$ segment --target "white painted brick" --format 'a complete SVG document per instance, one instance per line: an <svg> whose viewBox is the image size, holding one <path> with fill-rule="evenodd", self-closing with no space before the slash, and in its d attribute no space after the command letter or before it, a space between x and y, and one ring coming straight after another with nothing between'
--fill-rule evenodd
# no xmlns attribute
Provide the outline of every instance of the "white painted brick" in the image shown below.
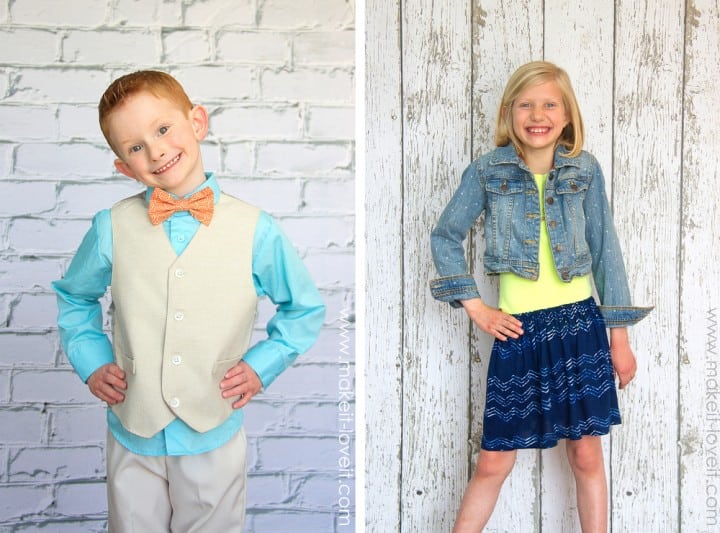
<svg viewBox="0 0 720 533"><path fill-rule="evenodd" d="M146 30L134 31L124 30L122 31L71 31L63 41L63 62L71 64L109 65L107 64L126 65L134 71L143 66L158 64L161 58L161 47L160 40L157 35Z"/></svg>
<svg viewBox="0 0 720 533"><path fill-rule="evenodd" d="M10 327L17 328L47 328L56 325L57 314L56 297L52 294L22 294L18 302L13 305L11 317L9 323Z"/></svg>
<svg viewBox="0 0 720 533"><path fill-rule="evenodd" d="M102 209L111 207L115 202L139 192L145 188L134 181L125 177L125 181L101 183L75 184L63 185L58 196L58 212L63 215L84 216L92 216Z"/></svg>
<svg viewBox="0 0 720 533"><path fill-rule="evenodd" d="M334 524L334 516L330 514L311 512L275 511L271 513L264 512L261 514L249 514L250 526L251 530L247 533L279 532L286 531L291 529L293 533L307 533L330 532L336 531Z"/></svg>
<svg viewBox="0 0 720 533"><path fill-rule="evenodd" d="M329 214L331 213L350 214L354 213L354 205L355 183L351 180L325 180L317 178L309 180L305 185L303 198L306 211Z"/></svg>
<svg viewBox="0 0 720 533"><path fill-rule="evenodd" d="M270 433L281 434L286 428L285 420L286 416L285 412L287 408L282 406L281 402L266 402L263 400L264 396L262 393L252 400L244 410L243 425L248 436L259 436Z"/></svg>
<svg viewBox="0 0 720 533"><path fill-rule="evenodd" d="M284 398L295 398L327 400L337 396L336 384L339 376L336 365L312 364L303 364L299 358L297 364L280 375L267 390L267 399Z"/></svg>
<svg viewBox="0 0 720 533"><path fill-rule="evenodd" d="M299 508L316 511L324 511L328 512L332 511L337 502L337 491L339 483L336 476L327 474L305 476L300 489L292 500L293 504ZM337 459L337 450L334 455Z"/></svg>
<svg viewBox="0 0 720 533"><path fill-rule="evenodd" d="M307 118L307 130L308 136L314 139L334 139L349 140L354 139L355 133L355 112L354 108L349 106L339 107L332 107L312 106L308 109Z"/></svg>
<svg viewBox="0 0 720 533"><path fill-rule="evenodd" d="M30 29L0 30L0 63L9 64L38 64L55 62L58 56L58 35L53 31Z"/></svg>
<svg viewBox="0 0 720 533"><path fill-rule="evenodd" d="M176 69L173 73L176 78L182 85L192 101L200 104L204 104L220 100L229 99L235 101L255 97L258 93L257 81L251 68L239 66L199 66L197 67L185 67Z"/></svg>
<svg viewBox="0 0 720 533"><path fill-rule="evenodd" d="M301 363L310 362L329 362L334 364L338 363L339 359L346 359L354 357L355 352L354 337L352 330L345 334L349 336L347 341L348 345L347 352L352 355L344 355L341 351L342 347L340 343L345 339L341 335L341 330L336 328L324 327L320 334L318 339L311 349L302 356ZM334 316L326 318L329 321L334 321L339 317Z"/></svg>
<svg viewBox="0 0 720 533"><path fill-rule="evenodd" d="M43 416L40 410L30 409L11 409L6 410L0 410L0 427L3 428L2 435L2 445L12 444L14 445L21 444L39 444L43 435Z"/></svg>
<svg viewBox="0 0 720 533"><path fill-rule="evenodd" d="M56 511L58 515L73 516L91 516L106 513L107 509L106 490L105 483L78 483L62 484L58 487L56 501Z"/></svg>
<svg viewBox="0 0 720 533"><path fill-rule="evenodd" d="M188 26L207 26L211 27L232 25L249 26L254 26L256 18L255 3L253 0L235 0L231 1L223 0L200 0L202 1L187 2L185 9L184 23Z"/></svg>
<svg viewBox="0 0 720 533"><path fill-rule="evenodd" d="M267 100L288 101L302 101L322 103L330 103L334 102L351 103L353 98L353 81L350 73L343 70L322 71L318 70L303 69L294 71L280 70L264 70L261 75L261 87L263 98Z"/></svg>
<svg viewBox="0 0 720 533"><path fill-rule="evenodd" d="M7 69L0 68L0 99L4 98L7 96L9 85L9 70Z"/></svg>
<svg viewBox="0 0 720 533"><path fill-rule="evenodd" d="M56 202L55 194L56 184L43 182L37 183L0 182L0 216L33 215L38 214L52 210L55 206Z"/></svg>
<svg viewBox="0 0 720 533"><path fill-rule="evenodd" d="M0 143L0 176L4 179L12 173L12 165L14 145L8 144Z"/></svg>
<svg viewBox="0 0 720 533"><path fill-rule="evenodd" d="M163 58L164 62L175 63L192 63L208 61L211 55L211 48L209 39L206 31L187 30L164 31L162 36L163 50Z"/></svg>
<svg viewBox="0 0 720 533"><path fill-rule="evenodd" d="M337 470L336 458L338 451L337 437L325 437L321 438L307 437L274 437L270 436L262 439L259 449L259 461L263 468L269 471L289 472L302 472L333 471Z"/></svg>
<svg viewBox="0 0 720 533"><path fill-rule="evenodd" d="M342 312L352 311L354 304L354 292L349 288L334 289L326 288L321 288L321 292L326 308L326 315L324 323L325 327L339 328L342 324L340 317Z"/></svg>
<svg viewBox="0 0 720 533"><path fill-rule="evenodd" d="M206 142L201 143L201 151L203 163L206 172L207 171L216 172L222 168L222 161L223 157L222 153L222 149L220 145L214 142Z"/></svg>
<svg viewBox="0 0 720 533"><path fill-rule="evenodd" d="M0 261L0 292L50 290L50 283L59 278L62 272L62 263L60 260L38 259L23 259L11 258Z"/></svg>
<svg viewBox="0 0 720 533"><path fill-rule="evenodd" d="M253 170L254 152L254 144L245 142L247 143L231 143L226 145L223 163L223 174L229 174L237 176L246 176L251 174Z"/></svg>
<svg viewBox="0 0 720 533"><path fill-rule="evenodd" d="M31 252L74 252L79 245L82 238L89 228L89 223L85 221L51 221L28 219L19 219L14 221L9 231L9 242L12 250L26 253Z"/></svg>
<svg viewBox="0 0 720 533"><path fill-rule="evenodd" d="M213 134L222 140L231 141L242 139L300 139L302 124L298 106L275 105L277 106L260 106L226 107L211 116L210 124Z"/></svg>
<svg viewBox="0 0 720 533"><path fill-rule="evenodd" d="M347 173L347 169L351 163L351 154L346 144L324 143L265 143L259 145L257 151L257 170L261 173L271 175L335 175Z"/></svg>
<svg viewBox="0 0 720 533"><path fill-rule="evenodd" d="M351 288L354 282L354 267L355 269L354 256L352 253L341 253L315 252L307 256L304 261L311 273L317 285L324 287L336 287Z"/></svg>
<svg viewBox="0 0 720 533"><path fill-rule="evenodd" d="M283 219L282 226L292 243L300 249L311 248L317 249L336 248L344 248L352 244L354 240L354 220L350 217L320 217L298 216L293 218L287 217Z"/></svg>
<svg viewBox="0 0 720 533"><path fill-rule="evenodd" d="M111 12L110 16L112 24L127 27L155 27L160 26L167 27L171 27L180 25L182 20L182 2L178 0L119 0L116 2L111 2Z"/></svg>
<svg viewBox="0 0 720 533"><path fill-rule="evenodd" d="M87 479L98 478L104 475L103 449L99 446L84 446L82 447L26 448L10 453L9 472L9 481L14 482L25 482L34 481L38 482L77 479Z"/></svg>
<svg viewBox="0 0 720 533"><path fill-rule="evenodd" d="M41 513L53 504L52 487L49 485L26 486L20 485L18 486L0 486L0 523L27 516Z"/></svg>
<svg viewBox="0 0 720 533"><path fill-rule="evenodd" d="M58 408L51 415L51 424L50 443L71 443L77 444L91 442L104 442L106 437L106 408L101 405L89 407Z"/></svg>
<svg viewBox="0 0 720 533"><path fill-rule="evenodd" d="M69 520L64 518L59 520L48 519L42 516L36 523L26 518L22 521L22 525L18 526L14 526L13 533L106 533L108 529L106 520L88 519L83 519L80 517L76 520Z"/></svg>
<svg viewBox="0 0 720 533"><path fill-rule="evenodd" d="M0 402L4 403L9 401L10 392L10 372L8 371L0 370Z"/></svg>
<svg viewBox="0 0 720 533"><path fill-rule="evenodd" d="M338 409L336 403L320 402L295 402L291 408L288 420L289 429L293 432L300 434L313 435L317 436L324 435L333 435L337 433L337 425ZM333 383L337 384L337 379ZM327 389L329 384L324 387Z"/></svg>
<svg viewBox="0 0 720 533"><path fill-rule="evenodd" d="M0 334L0 353L2 357L0 361L0 365L12 365L16 367L27 366L48 366L53 364L56 356L55 351L56 349L54 341L50 336L43 334L22 334L16 333L4 332ZM2 395L0 395L0 402L3 401Z"/></svg>
<svg viewBox="0 0 720 533"><path fill-rule="evenodd" d="M353 66L355 57L354 42L355 35L354 31L336 31L332 32L304 32L295 36L293 44L293 64L298 65L314 65Z"/></svg>
<svg viewBox="0 0 720 533"><path fill-rule="evenodd" d="M114 157L109 148L91 144L72 144L68 143L58 144L39 143L35 144L23 144L17 147L15 169L17 176L29 177L65 179L76 176L107 176L113 168Z"/></svg>
<svg viewBox="0 0 720 533"><path fill-rule="evenodd" d="M10 89L9 101L21 101L36 104L42 102L70 103L72 102L97 103L100 97L109 83L106 73L102 70L66 69L28 69L19 72Z"/></svg>
<svg viewBox="0 0 720 533"><path fill-rule="evenodd" d="M43 25L52 27L79 26L88 26L93 27L102 24L106 15L105 1L101 3L96 0L73 0L69 2L49 2L45 0L17 0L10 3L10 15L14 24Z"/></svg>
<svg viewBox="0 0 720 533"><path fill-rule="evenodd" d="M73 140L87 140L99 143L106 143L99 126L97 105L67 105L61 104L58 108L58 134L60 139L64 141ZM97 100L99 101L101 95L97 94Z"/></svg>
<svg viewBox="0 0 720 533"><path fill-rule="evenodd" d="M48 107L35 107L12 105L1 105L0 110L0 123L3 127L0 131L0 141L44 140L57 137L55 124L55 110Z"/></svg>
<svg viewBox="0 0 720 533"><path fill-rule="evenodd" d="M88 388L77 376L73 371L65 370L22 370L16 372L13 377L11 395L11 400L16 403L27 402L37 403L48 402L65 404L80 403L95 403L99 401L90 393Z"/></svg>
<svg viewBox="0 0 720 533"><path fill-rule="evenodd" d="M8 7L7 2L4 2L0 3L0 22L2 23L6 23L8 18Z"/></svg>
<svg viewBox="0 0 720 533"><path fill-rule="evenodd" d="M291 46L289 36L281 33L253 32L224 31L219 34L217 44L217 60L247 63L272 64L280 66L289 64L291 59Z"/></svg>
<svg viewBox="0 0 720 533"><path fill-rule="evenodd" d="M289 501L291 494L291 490L289 484L289 476L282 475L252 475L248 476L247 504L247 509L258 508L263 508Z"/></svg>
<svg viewBox="0 0 720 533"><path fill-rule="evenodd" d="M300 181L289 179L255 180L243 178L239 179L225 179L220 182L224 191L264 210L272 214L279 213L295 213L299 209L301 201L300 186Z"/></svg>
<svg viewBox="0 0 720 533"><path fill-rule="evenodd" d="M264 28L287 29L299 29L318 28L339 29L351 27L354 19L354 2L343 0L266 0L263 4L260 13L260 26Z"/></svg>

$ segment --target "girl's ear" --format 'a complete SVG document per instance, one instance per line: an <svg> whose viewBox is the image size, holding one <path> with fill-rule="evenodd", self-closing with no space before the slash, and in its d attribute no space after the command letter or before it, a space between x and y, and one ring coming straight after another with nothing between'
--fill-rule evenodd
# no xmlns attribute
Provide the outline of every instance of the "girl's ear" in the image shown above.
<svg viewBox="0 0 720 533"><path fill-rule="evenodd" d="M196 139L199 142L203 140L206 136L209 128L209 120L207 111L205 107L201 105L196 105L191 109L189 117L192 124Z"/></svg>
<svg viewBox="0 0 720 533"><path fill-rule="evenodd" d="M138 179L136 175L128 165L124 161L120 159L115 159L114 164L117 170L124 175L133 179Z"/></svg>

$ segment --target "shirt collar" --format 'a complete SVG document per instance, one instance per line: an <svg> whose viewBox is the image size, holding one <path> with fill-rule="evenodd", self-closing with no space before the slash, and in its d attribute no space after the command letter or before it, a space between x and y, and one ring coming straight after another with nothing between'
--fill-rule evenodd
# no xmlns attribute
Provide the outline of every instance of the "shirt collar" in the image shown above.
<svg viewBox="0 0 720 533"><path fill-rule="evenodd" d="M184 197L186 198L191 195L209 186L212 190L214 195L214 202L216 205L219 201L221 192L218 182L213 172L205 172L206 179L203 183L186 195ZM148 187L146 191L145 199L148 204L154 188L155 187Z"/></svg>

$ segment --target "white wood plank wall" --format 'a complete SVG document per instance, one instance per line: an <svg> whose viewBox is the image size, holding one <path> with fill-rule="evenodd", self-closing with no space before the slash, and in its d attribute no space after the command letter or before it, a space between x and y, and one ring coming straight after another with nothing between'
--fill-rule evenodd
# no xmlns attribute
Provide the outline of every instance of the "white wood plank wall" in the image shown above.
<svg viewBox="0 0 720 533"><path fill-rule="evenodd" d="M587 132L586 148L597 156L604 170L636 304L656 306L656 310L630 333L640 368L635 381L620 395L623 423L604 439L610 489L611 532L720 532L720 354L716 339L720 314L720 153L720 17L718 0L622 0L580 3L563 0L366 0L366 325L366 532L449 532L478 450L490 339L471 328L463 312L432 300L427 283L434 275L429 247L429 232L459 181L461 171L472 159L491 148L499 99L510 72L527 61L545 58L568 70L579 100ZM553 450L521 452L486 532L579 532L572 478L562 444ZM496 283L482 274L482 224L471 238L469 255L484 298L496 302Z"/></svg>

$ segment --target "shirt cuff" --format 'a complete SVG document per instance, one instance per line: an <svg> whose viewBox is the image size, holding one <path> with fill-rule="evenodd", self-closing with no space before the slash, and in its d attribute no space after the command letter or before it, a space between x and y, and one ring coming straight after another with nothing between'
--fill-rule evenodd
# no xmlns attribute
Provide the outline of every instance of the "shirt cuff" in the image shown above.
<svg viewBox="0 0 720 533"><path fill-rule="evenodd" d="M433 297L440 301L449 303L452 307L457 308L463 307L459 300L464 300L481 297L474 279L470 274L459 274L461 275L446 276L437 278L430 281L430 288Z"/></svg>
<svg viewBox="0 0 720 533"><path fill-rule="evenodd" d="M113 363L115 360L110 340L106 337L99 339L86 340L73 344L69 349L68 358L76 372L83 382L87 382L88 379L97 369L106 364Z"/></svg>
<svg viewBox="0 0 720 533"><path fill-rule="evenodd" d="M269 340L261 341L248 350L243 359L255 372L261 380L264 389L268 387L279 375L293 363L298 354L294 353L294 357L286 355L280 347L274 345L273 341Z"/></svg>

